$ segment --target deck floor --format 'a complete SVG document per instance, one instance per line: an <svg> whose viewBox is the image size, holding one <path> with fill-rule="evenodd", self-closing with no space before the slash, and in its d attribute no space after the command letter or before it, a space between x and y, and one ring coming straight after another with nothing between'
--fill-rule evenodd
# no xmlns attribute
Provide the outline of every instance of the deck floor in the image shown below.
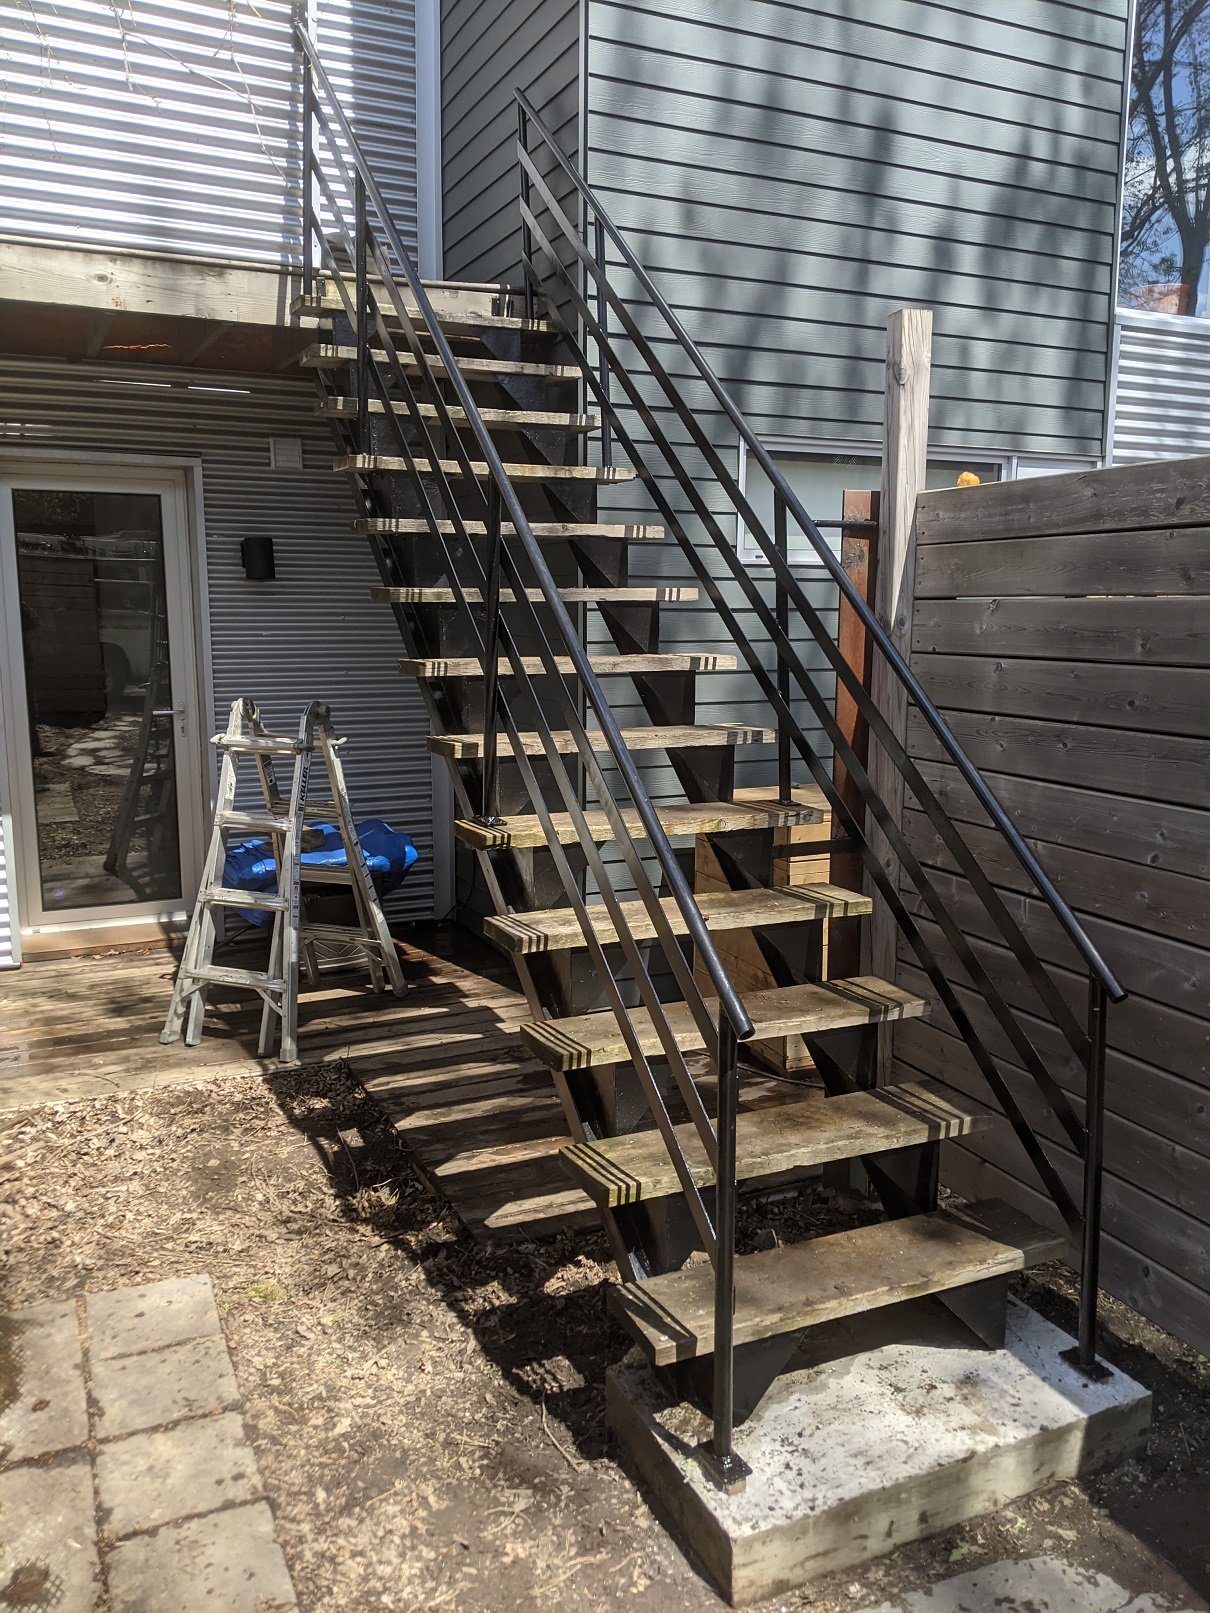
<svg viewBox="0 0 1210 1613"><path fill-rule="evenodd" d="M472 1231L505 1236L535 1235L594 1217L588 1199L569 1186L556 1158L568 1135L548 1070L526 1055L515 1033L526 1004L491 955L468 935L435 930L424 934L425 945L401 943L401 955L410 990L404 999L375 995L358 973L328 977L321 988L300 994L300 1056L305 1063L344 1060L351 1074L373 1094L404 1136L422 1168ZM204 1036L198 1047L162 1046L158 1038L172 989L176 959L161 948L27 963L21 970L0 975L0 1111L220 1077L247 1076L277 1068L255 1054L260 1006L244 992L211 988ZM452 963L439 948L472 963Z"/></svg>

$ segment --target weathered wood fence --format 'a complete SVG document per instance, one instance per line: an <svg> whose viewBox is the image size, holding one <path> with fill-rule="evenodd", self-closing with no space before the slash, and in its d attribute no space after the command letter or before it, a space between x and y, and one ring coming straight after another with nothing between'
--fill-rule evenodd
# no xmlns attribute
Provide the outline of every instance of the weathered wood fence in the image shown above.
<svg viewBox="0 0 1210 1613"><path fill-rule="evenodd" d="M1110 1012L1103 1283L1111 1292L1202 1350L1210 1343L1210 457L922 494L917 504L913 666L1131 995ZM951 766L942 765L933 737L913 715L908 721L908 748L1082 1017L1084 984L1074 953ZM1011 954L997 943L979 905L909 796L905 820L909 835L1006 998L1028 1015L1037 1001ZM1042 1217L1054 1212L1007 1123L948 1156L948 1182L960 1192L1011 1198ZM929 1020L898 1026L894 1053L900 1079L925 1071L979 1097L987 1089L939 1006ZM1078 1197L1079 1174L1070 1145L974 993L960 993L1038 1133ZM1044 1014L1025 1022L1081 1113L1084 1077ZM941 934L915 899L909 903L940 958L952 960ZM898 979L930 996L927 983L901 946Z"/></svg>

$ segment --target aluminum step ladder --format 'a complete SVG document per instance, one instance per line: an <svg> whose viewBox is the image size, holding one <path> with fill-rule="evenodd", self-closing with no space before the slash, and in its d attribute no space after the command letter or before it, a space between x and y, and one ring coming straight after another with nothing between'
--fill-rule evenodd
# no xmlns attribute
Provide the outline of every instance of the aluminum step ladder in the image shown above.
<svg viewBox="0 0 1210 1613"><path fill-rule="evenodd" d="M407 988L355 828L338 753L344 741L333 732L329 707L313 701L303 714L296 738L269 734L253 701L244 697L233 702L226 731L212 738L223 754L212 834L199 890L161 1041L197 1045L202 1035L206 988L210 985L245 987L258 993L263 1002L258 1055L269 1057L279 1023L281 1062L296 1063L300 958L310 984L318 984L322 965L317 943L335 944L362 956L376 991L389 987L401 997ZM301 896L305 823L319 819L336 823L345 850L345 867L307 868L306 883L341 884L350 888L357 915L356 926L307 923ZM268 967L263 971L217 965L212 961L217 931L216 912L225 909L269 911L273 916ZM222 884L229 835L266 834L272 841L278 876L276 892L251 892ZM254 763L264 807L250 811L235 809L239 764ZM317 753L327 773L328 798L314 803L309 798L312 762ZM280 791L273 760L290 758L293 774L288 798Z"/></svg>

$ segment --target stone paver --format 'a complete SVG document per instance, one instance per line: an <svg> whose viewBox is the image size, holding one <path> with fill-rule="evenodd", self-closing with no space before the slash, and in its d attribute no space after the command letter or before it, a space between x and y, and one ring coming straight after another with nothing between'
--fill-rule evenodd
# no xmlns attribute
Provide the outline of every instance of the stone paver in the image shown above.
<svg viewBox="0 0 1210 1613"><path fill-rule="evenodd" d="M902 1600L864 1609L862 1613L987 1613L994 1609L996 1613L1202 1613L1201 1606L1177 1609L1167 1596L1133 1595L1107 1576L1049 1556L1017 1561L1005 1561L953 1577L927 1589L911 1592Z"/></svg>
<svg viewBox="0 0 1210 1613"><path fill-rule="evenodd" d="M102 1520L117 1538L231 1504L260 1498L261 1486L253 1453L245 1438L240 1415L227 1412L221 1416L182 1423L171 1429L133 1435L100 1445L96 1459Z"/></svg>
<svg viewBox="0 0 1210 1613"><path fill-rule="evenodd" d="M227 1350L222 1338L203 1338L144 1354L92 1360L92 1391L97 1414L97 1434L104 1439L151 1429L184 1418L210 1415L237 1405L240 1396Z"/></svg>
<svg viewBox="0 0 1210 1613"><path fill-rule="evenodd" d="M107 1561L113 1613L255 1613L272 1613L296 1607L290 1579L274 1535L273 1518L267 1503L260 1502L162 1528L151 1535L138 1536L118 1544Z"/></svg>
<svg viewBox="0 0 1210 1613"><path fill-rule="evenodd" d="M99 1599L99 1566L95 1540L94 1498L88 1457L83 1454L60 1462L49 1468L15 1467L0 1474L0 1607L54 1608L55 1613L92 1613Z"/></svg>
<svg viewBox="0 0 1210 1613"><path fill-rule="evenodd" d="M11 1462L38 1457L80 1445L89 1437L81 1350L75 1306L71 1302L40 1304L0 1316L0 1461Z"/></svg>
<svg viewBox="0 0 1210 1613"><path fill-rule="evenodd" d="M201 1275L86 1296L86 1307L91 1359L97 1361L160 1348L203 1337L221 1338L221 1329L209 1277Z"/></svg>

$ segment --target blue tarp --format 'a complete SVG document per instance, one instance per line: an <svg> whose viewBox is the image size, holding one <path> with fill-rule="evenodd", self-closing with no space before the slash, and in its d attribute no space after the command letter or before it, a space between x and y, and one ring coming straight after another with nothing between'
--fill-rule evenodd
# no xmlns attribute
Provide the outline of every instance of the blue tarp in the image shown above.
<svg viewBox="0 0 1210 1613"><path fill-rule="evenodd" d="M419 855L409 835L394 830L384 820L368 819L356 823L357 835L380 898L386 896L400 885ZM271 840L259 836L228 847L224 868L224 885L237 889L272 892L277 889L277 869ZM346 866L346 856L337 826L319 823L306 826L306 844L314 848L301 853L301 877L305 884L307 867L337 868ZM251 925L266 926L272 921L272 914L248 909L240 914ZM323 843L316 846L315 835L323 835Z"/></svg>

